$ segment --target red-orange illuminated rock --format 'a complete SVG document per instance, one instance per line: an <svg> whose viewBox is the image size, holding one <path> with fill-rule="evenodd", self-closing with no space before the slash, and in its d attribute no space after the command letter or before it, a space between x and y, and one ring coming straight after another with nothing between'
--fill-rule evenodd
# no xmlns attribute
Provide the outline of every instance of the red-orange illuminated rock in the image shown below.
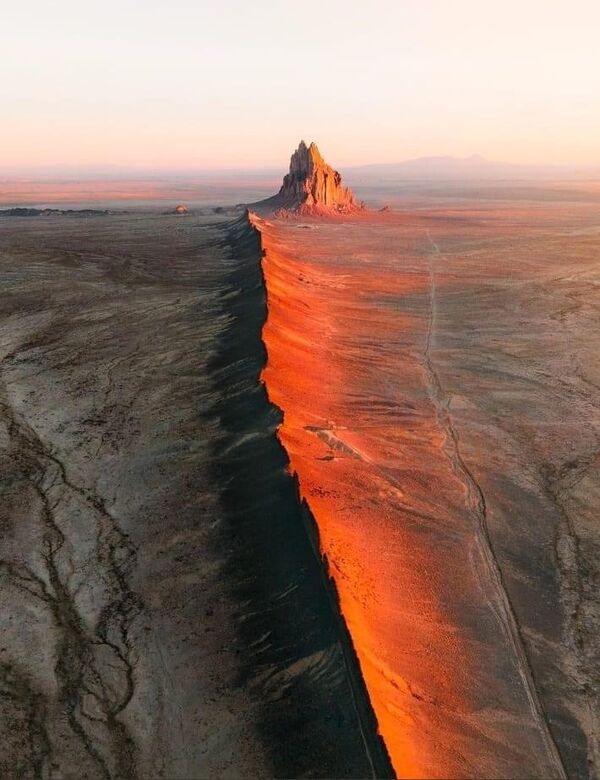
<svg viewBox="0 0 600 780"><path fill-rule="evenodd" d="M350 189L343 186L341 174L326 163L314 142L308 146L301 140L298 147L291 157L289 172L285 176L279 192L272 200L272 206L291 212L307 214L348 213L359 210L361 206Z"/></svg>
<svg viewBox="0 0 600 780"><path fill-rule="evenodd" d="M475 396L447 390L453 373L437 340L441 318L451 316L437 303L458 294L458 267L440 262L437 233L452 241L462 225L448 213L434 217L362 213L349 219L288 219L249 217L261 234L269 316L262 332L269 356L263 376L271 400L284 411L279 435L319 529L321 548L334 581L381 732L398 776L409 778L510 777L563 777L564 770L536 682L519 617L506 581L512 582L512 569L503 570L490 538L489 515L497 510L492 496L487 508L474 462L479 458L470 438L464 443L453 416L475 405ZM477 276L467 268L460 279L462 295ZM491 460L484 436L478 445L482 460ZM483 223L476 215L469 229L483 236ZM512 269L513 281L532 271ZM494 274L493 264L482 274Z"/></svg>

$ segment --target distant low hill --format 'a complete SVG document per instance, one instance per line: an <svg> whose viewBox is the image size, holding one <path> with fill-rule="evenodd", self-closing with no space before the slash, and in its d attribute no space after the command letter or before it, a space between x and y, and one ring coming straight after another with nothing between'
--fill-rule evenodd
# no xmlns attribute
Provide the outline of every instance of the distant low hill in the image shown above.
<svg viewBox="0 0 600 780"><path fill-rule="evenodd" d="M0 217L25 217L27 218L45 216L81 216L85 217L98 216L103 216L116 213L108 210L86 209L62 209L46 208L42 209L25 207L14 207L0 210Z"/></svg>
<svg viewBox="0 0 600 780"><path fill-rule="evenodd" d="M431 181L438 180L503 180L562 179L566 178L579 179L600 178L600 166L583 167L560 165L532 165L490 161L478 154L463 158L444 156L424 157L393 163L371 164L346 168L344 172L351 182L387 182L413 180Z"/></svg>

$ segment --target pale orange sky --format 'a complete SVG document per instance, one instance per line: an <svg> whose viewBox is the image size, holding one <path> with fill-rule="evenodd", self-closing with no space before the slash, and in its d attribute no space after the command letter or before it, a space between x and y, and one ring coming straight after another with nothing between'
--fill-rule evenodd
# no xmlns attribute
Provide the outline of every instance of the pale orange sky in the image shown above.
<svg viewBox="0 0 600 780"><path fill-rule="evenodd" d="M583 0L560 1L388 0L307 0L298 4L269 0L214 2L191 0L168 3L163 0L108 0L97 2L33 0L4 7L0 40L2 55L0 146L0 169L59 164L194 168L283 166L300 138L315 139L337 166L399 160L424 155L481 155L514 162L600 164L600 3Z"/></svg>

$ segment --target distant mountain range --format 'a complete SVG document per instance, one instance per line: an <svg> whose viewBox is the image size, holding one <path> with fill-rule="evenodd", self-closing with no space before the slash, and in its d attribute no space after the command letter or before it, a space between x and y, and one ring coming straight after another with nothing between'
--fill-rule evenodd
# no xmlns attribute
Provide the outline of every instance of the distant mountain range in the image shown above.
<svg viewBox="0 0 600 780"><path fill-rule="evenodd" d="M343 169L351 183L366 181L393 182L403 180L464 180L468 179L503 180L557 179L566 178L587 179L600 177L600 166L533 165L491 161L479 155L475 155L463 158L444 156L423 157L395 163L382 163L350 167Z"/></svg>
<svg viewBox="0 0 600 780"><path fill-rule="evenodd" d="M466 157L438 156L423 157L392 163L381 163L356 166L338 166L350 184L387 183L418 181L505 180L600 179L600 165L534 165L492 161L480 155ZM278 181L283 173L283 169L279 167L266 167L254 169L185 169L169 170L106 165L98 166L76 166L54 165L32 167L27 170L0 167L0 180L45 180L78 182L100 180L114 181L125 180L149 181L200 180L215 182L234 181L257 182Z"/></svg>

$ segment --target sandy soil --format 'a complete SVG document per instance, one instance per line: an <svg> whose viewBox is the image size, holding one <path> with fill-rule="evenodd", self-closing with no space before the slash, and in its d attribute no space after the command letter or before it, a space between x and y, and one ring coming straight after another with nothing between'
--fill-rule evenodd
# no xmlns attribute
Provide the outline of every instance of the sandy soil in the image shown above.
<svg viewBox="0 0 600 780"><path fill-rule="evenodd" d="M286 473L286 458L273 432L280 418L258 381L265 357L259 334L265 315L257 238L244 222L231 223L231 217L165 216L155 213L82 218L70 217L4 218L0 226L0 529L0 774L4 777L82 778L164 778L312 776L369 776L373 759L362 735L369 714L360 712L360 692L319 563L313 551L293 481Z"/></svg>
<svg viewBox="0 0 600 780"><path fill-rule="evenodd" d="M398 775L404 777L597 777L599 772L599 632L600 364L599 291L600 214L593 198L553 203L556 194L525 206L520 196L481 206L453 201L419 209L336 220L255 218L262 239L269 314L263 333L269 356L264 376L270 399L285 412L280 437L320 531L321 546L336 586L380 728Z"/></svg>

